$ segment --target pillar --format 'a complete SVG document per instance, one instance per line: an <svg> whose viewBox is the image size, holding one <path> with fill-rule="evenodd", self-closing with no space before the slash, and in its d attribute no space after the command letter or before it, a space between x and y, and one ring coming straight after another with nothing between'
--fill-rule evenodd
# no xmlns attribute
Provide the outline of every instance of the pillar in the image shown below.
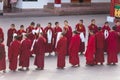
<svg viewBox="0 0 120 80"><path fill-rule="evenodd" d="M54 7L61 7L61 0L55 0Z"/></svg>
<svg viewBox="0 0 120 80"><path fill-rule="evenodd" d="M114 10L115 4L115 0L111 0L110 7L110 16L114 17L114 16L115 8Z"/></svg>

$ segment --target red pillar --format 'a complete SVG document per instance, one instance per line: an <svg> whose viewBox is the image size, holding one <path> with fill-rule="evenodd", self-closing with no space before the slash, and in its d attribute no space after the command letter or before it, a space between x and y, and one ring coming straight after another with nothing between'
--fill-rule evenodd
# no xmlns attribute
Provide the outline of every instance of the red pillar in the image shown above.
<svg viewBox="0 0 120 80"><path fill-rule="evenodd" d="M55 0L55 4L61 4L61 0Z"/></svg>
<svg viewBox="0 0 120 80"><path fill-rule="evenodd" d="M114 17L115 8L114 10L115 3L115 0L111 0L110 7L110 16Z"/></svg>

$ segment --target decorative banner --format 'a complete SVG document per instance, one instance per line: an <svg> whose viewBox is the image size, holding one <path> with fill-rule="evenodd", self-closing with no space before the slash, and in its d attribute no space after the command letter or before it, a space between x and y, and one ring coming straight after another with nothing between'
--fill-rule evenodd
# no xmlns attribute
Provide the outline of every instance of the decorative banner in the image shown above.
<svg viewBox="0 0 120 80"><path fill-rule="evenodd" d="M116 5L115 6L115 17L120 18L120 4Z"/></svg>

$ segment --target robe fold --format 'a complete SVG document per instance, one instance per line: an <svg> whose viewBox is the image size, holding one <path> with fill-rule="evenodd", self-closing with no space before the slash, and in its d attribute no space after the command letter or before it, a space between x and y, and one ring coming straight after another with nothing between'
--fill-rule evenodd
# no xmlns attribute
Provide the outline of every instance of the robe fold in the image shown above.
<svg viewBox="0 0 120 80"><path fill-rule="evenodd" d="M44 68L44 61L45 49L46 39L45 38L41 36L42 37L39 37L34 46L33 49L36 56L35 57L34 65L35 65L39 68Z"/></svg>
<svg viewBox="0 0 120 80"><path fill-rule="evenodd" d="M16 29L12 29L10 28L7 33L7 46L9 47L11 42L13 41L13 34L17 32L17 30Z"/></svg>
<svg viewBox="0 0 120 80"><path fill-rule="evenodd" d="M72 34L72 30L71 26L68 26L68 28L64 27L63 30L65 32L65 36L67 39L67 53L69 56L69 52L68 48L69 50L69 45L71 40Z"/></svg>
<svg viewBox="0 0 120 80"><path fill-rule="evenodd" d="M26 33L26 31L22 30L18 30L17 32L18 38L19 36L18 40L21 41L23 37L23 34L21 33Z"/></svg>
<svg viewBox="0 0 120 80"><path fill-rule="evenodd" d="M44 29L41 27L37 27L35 28L36 32L37 33L43 33L44 35ZM38 36L36 33L35 38L36 40L38 37Z"/></svg>
<svg viewBox="0 0 120 80"><path fill-rule="evenodd" d="M118 46L119 53L120 51L120 37L119 35L118 42L119 45ZM120 30L120 26L116 26L117 30L116 28L116 31L119 32L120 35Z"/></svg>
<svg viewBox="0 0 120 80"><path fill-rule="evenodd" d="M44 32L45 32L45 38L46 38L46 41L48 41L46 42L46 52L48 52L51 53L53 51L53 46L54 46L54 30L51 27L47 27L44 29ZM50 34L48 32L50 32ZM52 34L50 35L50 34Z"/></svg>
<svg viewBox="0 0 120 80"><path fill-rule="evenodd" d="M20 46L20 52L19 56L20 54L19 59L19 66L25 67L29 67L29 60L30 62L29 58L30 60L31 51L30 51L32 43L30 39L26 38L27 39L23 40Z"/></svg>
<svg viewBox="0 0 120 80"><path fill-rule="evenodd" d="M74 35L71 39L71 41L69 47L69 64L70 62L73 66L78 65L79 65L79 56L78 52L79 54L79 49L81 41L79 34Z"/></svg>
<svg viewBox="0 0 120 80"><path fill-rule="evenodd" d="M84 34L85 37L86 35L86 30L84 25L82 24L77 24L76 26L76 30L81 33L82 31ZM85 42L81 42L80 47L80 52L84 52L85 50Z"/></svg>
<svg viewBox="0 0 120 80"><path fill-rule="evenodd" d="M111 63L117 63L118 61L118 56L117 56L119 51L118 48L118 35L116 31L110 31L107 41L108 46L107 49L107 53L108 55L107 60L108 64Z"/></svg>
<svg viewBox="0 0 120 80"><path fill-rule="evenodd" d="M94 57L96 50L95 37L95 35L91 35L89 38L86 52L85 53L86 60L86 64L90 65L94 65Z"/></svg>
<svg viewBox="0 0 120 80"><path fill-rule="evenodd" d="M95 60L97 64L99 62L102 63L104 62L104 46L105 40L104 35L102 31L98 31L100 32L97 32L95 36L96 43L96 47Z"/></svg>
<svg viewBox="0 0 120 80"><path fill-rule="evenodd" d="M3 43L4 40L4 34L2 28L0 28L0 40L1 38Z"/></svg>
<svg viewBox="0 0 120 80"><path fill-rule="evenodd" d="M9 69L12 70L16 70L17 68L18 58L20 47L20 42L17 40L13 40L15 41L12 41L9 47L8 52L9 65Z"/></svg>
<svg viewBox="0 0 120 80"><path fill-rule="evenodd" d="M65 37L61 37L63 38L60 38L57 44L57 46L56 51L58 55L57 56L57 67L60 68L64 68L65 66L65 58L67 51L67 38Z"/></svg>
<svg viewBox="0 0 120 80"><path fill-rule="evenodd" d="M5 60L6 57L5 52L5 48L4 44L1 43L0 46L0 70L5 70L6 68L6 58Z"/></svg>

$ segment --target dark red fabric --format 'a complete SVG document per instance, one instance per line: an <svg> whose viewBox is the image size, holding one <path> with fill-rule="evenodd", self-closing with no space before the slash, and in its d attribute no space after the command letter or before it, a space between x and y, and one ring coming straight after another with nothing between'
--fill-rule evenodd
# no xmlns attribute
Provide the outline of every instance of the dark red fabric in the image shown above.
<svg viewBox="0 0 120 80"><path fill-rule="evenodd" d="M19 36L18 40L21 41L23 36L22 33L26 33L26 31L22 30L18 30L17 33L18 37Z"/></svg>

